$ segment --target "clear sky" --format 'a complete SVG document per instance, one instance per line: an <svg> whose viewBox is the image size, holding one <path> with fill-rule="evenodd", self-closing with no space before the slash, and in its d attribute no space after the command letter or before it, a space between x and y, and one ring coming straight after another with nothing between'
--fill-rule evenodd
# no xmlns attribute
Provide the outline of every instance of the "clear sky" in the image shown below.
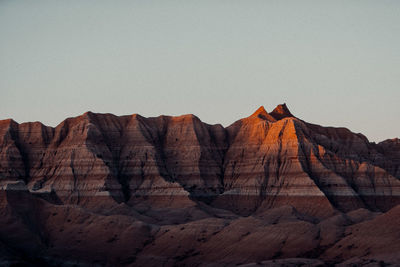
<svg viewBox="0 0 400 267"><path fill-rule="evenodd" d="M161 1L83 1L0 0L0 119L13 118L18 122L39 121L54 127L66 117L76 116L88 111L113 113L119 115L138 113L144 116L194 114L207 123L220 123L226 126L238 119L249 115L262 104L269 112L278 104L285 102L296 116L307 121L327 126L343 126L366 135L372 142L400 136L400 0L360 1L298 1L247 1L207 1L203 0Z"/></svg>

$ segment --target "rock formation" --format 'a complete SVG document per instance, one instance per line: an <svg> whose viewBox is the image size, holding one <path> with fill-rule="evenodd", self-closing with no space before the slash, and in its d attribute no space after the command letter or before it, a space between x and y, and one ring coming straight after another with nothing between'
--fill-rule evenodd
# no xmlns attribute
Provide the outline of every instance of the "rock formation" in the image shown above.
<svg viewBox="0 0 400 267"><path fill-rule="evenodd" d="M0 200L1 209L0 252L2 262L9 263L63 265L131 265L135 266L184 265L235 265L239 264L260 265L333 264L342 262L347 264L400 263L399 251L400 213L400 139L390 139L378 144L370 143L366 137L343 128L325 127L308 123L292 115L284 103L269 113L262 107L248 117L239 120L228 127L206 124L194 115L185 115L177 117L164 116L146 118L139 115L121 116L88 112L78 117L67 119L54 128L36 122L19 124L10 119L0 121Z"/></svg>

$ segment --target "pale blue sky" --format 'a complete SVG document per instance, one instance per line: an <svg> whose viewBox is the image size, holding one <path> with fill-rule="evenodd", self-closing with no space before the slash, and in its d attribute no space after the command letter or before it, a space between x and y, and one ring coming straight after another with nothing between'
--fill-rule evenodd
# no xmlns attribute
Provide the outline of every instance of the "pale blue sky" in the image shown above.
<svg viewBox="0 0 400 267"><path fill-rule="evenodd" d="M55 126L65 118L78 115L90 110L94 112L110 112L118 115L138 113L144 116L195 114L208 123L221 123L226 126L238 119L249 115L262 104L269 112L278 104L285 102L296 116L310 122L328 126L344 126L356 132L363 132L372 142L400 136L400 1L320 1L233 1L107 1L1 0L0 5L0 119L13 118L19 122L39 120L48 125Z"/></svg>

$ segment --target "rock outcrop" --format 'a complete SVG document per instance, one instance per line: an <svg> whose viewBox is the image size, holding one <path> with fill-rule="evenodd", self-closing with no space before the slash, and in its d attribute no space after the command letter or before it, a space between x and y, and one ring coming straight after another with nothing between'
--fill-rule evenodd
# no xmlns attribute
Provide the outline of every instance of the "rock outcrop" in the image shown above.
<svg viewBox="0 0 400 267"><path fill-rule="evenodd" d="M0 251L5 261L56 264L66 261L81 264L102 264L165 265L206 263L221 265L270 263L275 259L285 262L333 263L348 261L374 260L375 251L381 255L377 259L393 263L398 260L389 248L385 255L377 246L371 247L361 236L397 212L400 201L400 139L387 140L378 144L370 143L366 137L343 128L324 127L308 123L292 115L284 103L269 113L262 107L248 117L239 120L228 127L206 124L194 115L185 115L177 117L164 116L146 118L139 115L121 116L88 112L78 117L67 119L54 128L36 122L19 124L12 120L0 120L0 176L2 225L14 224L0 231ZM399 226L392 223L380 232L385 237L378 243L395 242L389 234L400 230ZM347 233L358 227L363 230L350 238ZM351 252L342 252L348 244L354 243ZM258 249L268 243L269 250ZM103 252L100 256L95 253L96 248ZM363 254L367 248L370 254ZM359 244L363 249L355 249Z"/></svg>

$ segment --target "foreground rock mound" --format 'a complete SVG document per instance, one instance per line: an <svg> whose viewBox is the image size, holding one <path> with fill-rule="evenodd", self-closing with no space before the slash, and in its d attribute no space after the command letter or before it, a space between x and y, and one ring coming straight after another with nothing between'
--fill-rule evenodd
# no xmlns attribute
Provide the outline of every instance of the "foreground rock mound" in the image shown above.
<svg viewBox="0 0 400 267"><path fill-rule="evenodd" d="M0 120L0 253L2 262L7 264L66 265L125 265L142 266L207 265L282 266L334 264L400 264L399 252L400 213L400 144L398 139L391 139L378 144L371 143L361 134L356 134L344 128L324 127L308 123L293 116L284 103L269 113L262 107L248 117L239 120L228 127L207 124L191 114L177 117L163 116L148 118L136 115L118 117L111 114L97 114L89 112L75 118L68 118L55 128L45 126L39 122L18 124L12 120Z"/></svg>

